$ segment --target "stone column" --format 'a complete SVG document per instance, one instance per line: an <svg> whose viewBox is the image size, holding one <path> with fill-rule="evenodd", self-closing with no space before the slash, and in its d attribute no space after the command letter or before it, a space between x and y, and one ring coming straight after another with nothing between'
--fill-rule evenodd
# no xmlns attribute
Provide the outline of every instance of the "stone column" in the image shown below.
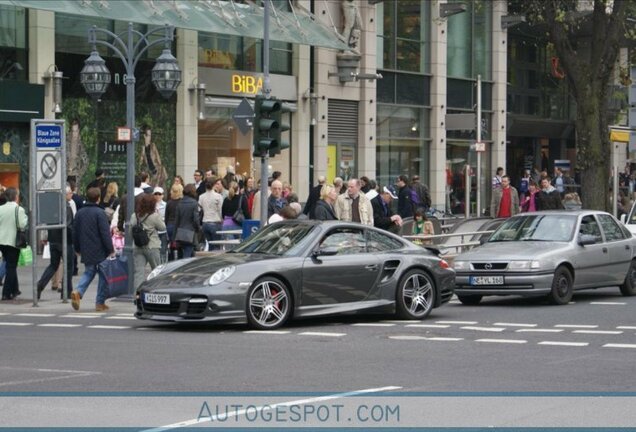
<svg viewBox="0 0 636 432"><path fill-rule="evenodd" d="M54 119L56 114L52 112L53 108L53 84L52 80L44 80L43 76L54 71L55 55L55 16L54 12L34 9L28 9L28 25L29 55L28 76L30 84L46 84L45 90L44 109L43 117L47 119Z"/></svg>
<svg viewBox="0 0 636 432"><path fill-rule="evenodd" d="M376 159L377 145L376 134L377 130L376 125L377 103L376 97L377 91L376 80L360 80L359 84L360 88L358 157L358 177L366 176L372 179L376 178ZM360 48L362 55L359 68L359 74L371 74L376 72L376 54L377 41L375 17L376 13L376 6L361 2L359 6L362 19L362 30Z"/></svg>
<svg viewBox="0 0 636 432"><path fill-rule="evenodd" d="M507 133L506 124L507 100L507 30L501 28L501 17L507 14L507 3L503 0L497 0L493 2L492 57L492 78L493 82L492 99L492 106L493 112L491 134L492 132L491 161L491 169L494 171L499 166L506 167L506 137ZM483 207L488 205L484 202ZM495 173L490 173L491 177ZM486 181L486 185L490 184Z"/></svg>
<svg viewBox="0 0 636 432"><path fill-rule="evenodd" d="M290 181L301 202L306 201L310 186L313 184L313 180L309 176L309 163L310 159L309 150L309 140L311 116L310 84L310 47L306 45L295 45L293 55L293 71L298 83L297 112L292 115L291 142L290 152L291 166Z"/></svg>
<svg viewBox="0 0 636 432"><path fill-rule="evenodd" d="M432 207L444 210L446 209L446 129L445 124L447 89L447 19L441 19L439 12L441 2L436 0L431 3L431 39L430 46L431 52L430 57L431 65L430 69L431 75L431 102L430 135L432 140L430 146L429 187L431 194Z"/></svg>
<svg viewBox="0 0 636 432"><path fill-rule="evenodd" d="M176 56L182 72L182 81L177 90L176 123L176 174L182 175L187 184L191 181L193 171L198 168L198 123L197 92L189 90L198 74L198 32L184 29L177 29L177 37Z"/></svg>

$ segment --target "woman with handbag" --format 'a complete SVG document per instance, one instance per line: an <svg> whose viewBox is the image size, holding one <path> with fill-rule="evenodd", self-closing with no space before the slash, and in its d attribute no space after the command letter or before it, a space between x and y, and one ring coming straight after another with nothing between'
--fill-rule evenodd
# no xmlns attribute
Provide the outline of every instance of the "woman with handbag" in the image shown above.
<svg viewBox="0 0 636 432"><path fill-rule="evenodd" d="M189 258L194 256L194 248L197 241L197 234L200 229L200 214L196 187L192 184L188 184L183 191L184 196L179 202L177 206L175 222L175 234L174 239L182 250L183 254L183 258Z"/></svg>
<svg viewBox="0 0 636 432"><path fill-rule="evenodd" d="M247 201L244 195L239 193L239 187L237 182L231 182L228 186L228 196L224 201L222 206L223 226L223 230L231 230L240 229L244 220L250 218Z"/></svg>
<svg viewBox="0 0 636 432"><path fill-rule="evenodd" d="M17 267L20 254L20 249L27 246L27 239L26 230L28 223L28 218L24 209L18 204L19 200L19 193L17 189L10 187L5 190L4 195L6 203L0 207L0 248L3 258L6 263L6 275L3 287L2 296L2 300L10 300L21 294L19 288L17 273Z"/></svg>
<svg viewBox="0 0 636 432"><path fill-rule="evenodd" d="M146 234L145 240L141 243L139 238L135 235L135 229L133 229L133 255L135 272L134 277L134 286L136 290L145 279L145 272L146 264L150 264L152 270L161 263L160 258L161 241L158 233L167 229L160 215L156 210L156 200L154 196L149 194L143 194L138 202L136 211L131 217L130 223L132 227L136 226L142 229Z"/></svg>

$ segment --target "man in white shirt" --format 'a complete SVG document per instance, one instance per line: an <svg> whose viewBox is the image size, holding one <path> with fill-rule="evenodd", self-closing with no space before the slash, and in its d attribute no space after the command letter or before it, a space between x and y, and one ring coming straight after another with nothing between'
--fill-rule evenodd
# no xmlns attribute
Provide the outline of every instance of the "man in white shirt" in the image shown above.
<svg viewBox="0 0 636 432"><path fill-rule="evenodd" d="M207 241L218 240L216 233L222 229L222 210L223 196L216 190L217 182L212 179L210 179L205 181L206 192L199 196L199 205L201 206L203 213L203 232Z"/></svg>
<svg viewBox="0 0 636 432"><path fill-rule="evenodd" d="M166 203L163 199L164 195L164 189L158 186L153 189L153 194L156 200L156 211L161 215L161 219L165 224L165 219ZM161 242L160 257L160 263L164 263L167 262L167 230L157 231Z"/></svg>

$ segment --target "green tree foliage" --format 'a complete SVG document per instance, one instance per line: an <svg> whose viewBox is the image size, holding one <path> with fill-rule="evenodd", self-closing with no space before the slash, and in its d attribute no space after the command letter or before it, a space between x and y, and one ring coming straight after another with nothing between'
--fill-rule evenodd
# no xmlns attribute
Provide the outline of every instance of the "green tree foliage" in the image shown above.
<svg viewBox="0 0 636 432"><path fill-rule="evenodd" d="M635 11L636 6L634 0L593 0L584 2L576 0L509 0L509 13L524 13L528 23L545 32L546 39L552 43L560 62L573 97L577 105L577 112L575 121L576 131L577 167L581 174L581 197L585 208L609 210L610 147L608 127L608 95L620 46L629 35L627 16Z"/></svg>

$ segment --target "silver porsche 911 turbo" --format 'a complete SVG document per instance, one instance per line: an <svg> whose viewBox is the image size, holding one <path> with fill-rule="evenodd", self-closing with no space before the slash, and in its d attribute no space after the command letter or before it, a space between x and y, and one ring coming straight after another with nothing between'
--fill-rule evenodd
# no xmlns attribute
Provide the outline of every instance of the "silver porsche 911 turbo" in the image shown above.
<svg viewBox="0 0 636 432"><path fill-rule="evenodd" d="M258 329L275 329L292 317L311 317L360 311L395 312L398 317L406 319L424 319L435 308L450 300L453 293L455 273L434 249L425 249L388 232L354 223L299 220L280 222L266 226L232 251L222 254L175 261L155 268L136 293L136 317L142 319L176 321L214 321L245 322Z"/></svg>

